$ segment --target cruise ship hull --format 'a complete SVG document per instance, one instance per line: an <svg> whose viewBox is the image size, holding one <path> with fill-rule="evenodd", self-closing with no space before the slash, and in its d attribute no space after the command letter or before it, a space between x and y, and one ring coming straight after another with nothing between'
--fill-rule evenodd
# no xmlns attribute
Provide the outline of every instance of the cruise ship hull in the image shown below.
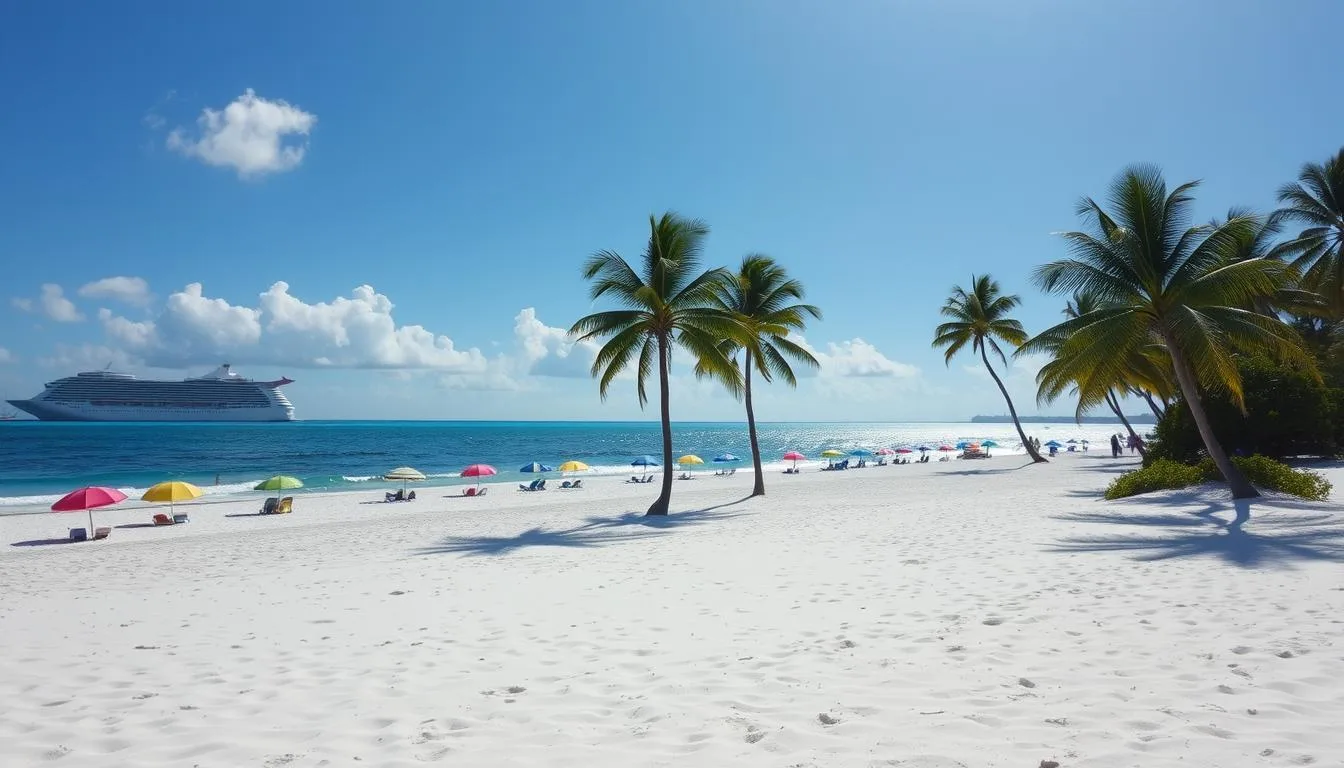
<svg viewBox="0 0 1344 768"><path fill-rule="evenodd" d="M277 422L294 420L292 405L274 404L262 407L230 408L195 408L191 407L163 408L48 402L33 400L9 400L9 404L43 421L120 422Z"/></svg>

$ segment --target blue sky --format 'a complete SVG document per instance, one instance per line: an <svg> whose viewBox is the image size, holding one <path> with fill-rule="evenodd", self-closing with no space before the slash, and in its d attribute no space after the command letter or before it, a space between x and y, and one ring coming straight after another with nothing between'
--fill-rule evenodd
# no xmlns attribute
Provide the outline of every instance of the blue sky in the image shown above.
<svg viewBox="0 0 1344 768"><path fill-rule="evenodd" d="M71 13L49 4L12 4L0 14L0 75L10 114L0 125L0 253L4 254L0 395L26 398L52 378L105 364L160 376L202 373L226 359L257 378L289 374L300 418L639 418L632 383L602 403L584 372L590 350L572 346L559 331L590 309L578 264L596 248L638 256L650 213L674 209L710 222L709 260L730 265L750 250L773 254L803 280L827 316L805 333L824 365L794 392L776 386L757 400L762 419L940 420L1004 410L1000 396L970 358L947 367L928 342L948 287L986 270L1025 299L1020 317L1031 331L1056 321L1061 299L1039 295L1026 279L1033 266L1064 253L1051 232L1073 227L1077 197L1104 194L1109 179L1128 162L1158 162L1172 182L1200 177L1200 213L1212 217L1235 205L1272 208L1274 188L1338 149L1344 116L1330 31L1344 22L1344 6L1331 0L1080 3L1069 0L604 2L178 4L101 3ZM678 371L674 418L736 419L740 406ZM1008 374L1023 412L1071 413L1068 403L1037 409L1030 363Z"/></svg>

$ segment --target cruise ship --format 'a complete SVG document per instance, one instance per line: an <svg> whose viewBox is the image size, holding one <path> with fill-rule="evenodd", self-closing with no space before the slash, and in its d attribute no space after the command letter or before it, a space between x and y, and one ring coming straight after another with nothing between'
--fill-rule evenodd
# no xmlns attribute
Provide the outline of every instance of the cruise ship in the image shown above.
<svg viewBox="0 0 1344 768"><path fill-rule="evenodd" d="M11 405L41 420L68 421L276 422L293 420L293 406L279 388L293 381L287 378L266 382L259 382L241 377L224 364L208 375L176 381L142 380L130 374L107 371L84 372L49 383L43 392L28 400L9 400Z"/></svg>

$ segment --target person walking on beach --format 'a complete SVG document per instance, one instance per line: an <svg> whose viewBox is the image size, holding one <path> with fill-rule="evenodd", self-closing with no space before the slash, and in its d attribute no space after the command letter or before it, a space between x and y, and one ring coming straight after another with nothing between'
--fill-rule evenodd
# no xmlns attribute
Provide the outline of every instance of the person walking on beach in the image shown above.
<svg viewBox="0 0 1344 768"><path fill-rule="evenodd" d="M1121 454L1121 449L1120 442L1117 436L1113 434L1110 439L1112 454L1113 458L1118 458Z"/></svg>

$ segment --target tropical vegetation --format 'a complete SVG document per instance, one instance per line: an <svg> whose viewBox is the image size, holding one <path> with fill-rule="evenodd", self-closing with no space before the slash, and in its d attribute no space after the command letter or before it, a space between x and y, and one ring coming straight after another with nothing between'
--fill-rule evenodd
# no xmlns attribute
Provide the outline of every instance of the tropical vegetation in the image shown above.
<svg viewBox="0 0 1344 768"><path fill-rule="evenodd" d="M1224 479L1210 458L1193 465L1166 459L1157 459L1146 466L1119 476L1104 491L1105 498L1112 500L1160 490L1178 489ZM1255 455L1247 457L1234 457L1232 461L1241 473L1262 487L1314 501L1328 500L1333 485L1318 473L1308 470L1299 470L1264 456Z"/></svg>
<svg viewBox="0 0 1344 768"><path fill-rule="evenodd" d="M590 283L590 298L613 300L620 308L593 313L577 320L568 332L581 341L603 339L590 371L599 381L599 395L605 400L615 379L632 367L640 406L648 404L648 379L656 374L662 434L662 482L660 494L647 510L648 515L668 515L673 479L673 452L669 395L671 358L675 348L691 356L696 375L723 382L731 394L744 398L755 474L754 495L764 495L764 482L752 400L753 372L767 383L777 378L795 386L794 363L816 368L817 360L789 334L802 331L808 318L821 318L819 308L802 302L806 290L770 257L755 254L745 257L736 273L723 268L702 269L704 243L710 229L705 223L670 212L649 219L649 240L640 258L632 263L614 251L595 252L584 264L583 275Z"/></svg>
<svg viewBox="0 0 1344 768"><path fill-rule="evenodd" d="M1046 462L1033 443L1025 434L1008 391L990 361L986 350L992 350L1006 366L1007 360L1000 341L1016 350L1028 337L1020 322L1010 317L1009 313L1021 303L1017 295L1004 294L997 282L987 275L972 276L969 290L955 285L940 312L948 320L936 327L933 347L945 349L945 363L949 365L954 356L969 345L972 352L977 353L1005 399L1013 422L1023 446L1034 462Z"/></svg>
<svg viewBox="0 0 1344 768"><path fill-rule="evenodd" d="M808 318L821 319L821 311L816 306L801 303L806 293L802 283L789 277L785 269L768 256L751 253L744 258L738 270L719 283L716 299L717 306L734 319L739 327L738 335L727 339L720 345L724 354L734 359L741 351L742 393L745 407L754 472L753 496L765 495L764 478L752 398L753 371L766 383L778 378L792 387L798 383L790 361L812 368L818 367L818 361L808 350L790 338L790 334L804 330ZM710 374L713 370L697 366L697 373Z"/></svg>

